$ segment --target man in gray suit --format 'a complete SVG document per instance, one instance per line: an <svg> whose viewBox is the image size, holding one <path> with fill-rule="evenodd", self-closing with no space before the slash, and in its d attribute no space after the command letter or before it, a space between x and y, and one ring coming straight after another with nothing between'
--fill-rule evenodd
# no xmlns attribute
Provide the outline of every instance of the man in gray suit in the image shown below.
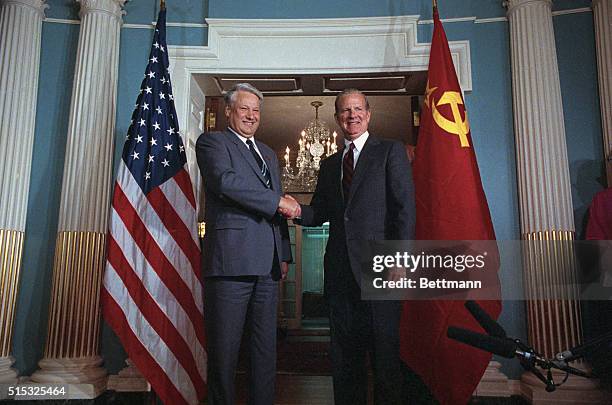
<svg viewBox="0 0 612 405"><path fill-rule="evenodd" d="M374 402L380 405L401 404L402 379L399 354L399 324L401 305L396 301L366 301L361 299L358 241L377 240L409 240L414 238L415 210L414 191L410 165L403 145L399 142L376 137L367 131L371 115L369 104L364 94L355 89L348 89L337 96L335 104L335 118L344 135L344 149L322 161L316 188L310 206L301 206L301 225L318 226L329 220L330 232L324 259L325 280L324 291L329 307L334 394L335 405L358 405L367 403L367 372L365 358L369 354L374 373Z"/></svg>
<svg viewBox="0 0 612 405"><path fill-rule="evenodd" d="M229 126L224 132L204 133L198 139L196 149L198 164L202 174L206 196L205 211L206 232L203 247L204 302L208 358L208 405L235 405L234 379L243 329L247 332L249 348L248 392L248 405L272 405L274 401L274 385L276 369L276 320L278 280L286 273L287 263L292 260L286 221L277 211L281 207L288 216L299 215L299 204L282 195L278 163L275 153L266 145L253 139L259 123L262 94L250 84L242 83L234 86L225 96L225 112Z"/></svg>

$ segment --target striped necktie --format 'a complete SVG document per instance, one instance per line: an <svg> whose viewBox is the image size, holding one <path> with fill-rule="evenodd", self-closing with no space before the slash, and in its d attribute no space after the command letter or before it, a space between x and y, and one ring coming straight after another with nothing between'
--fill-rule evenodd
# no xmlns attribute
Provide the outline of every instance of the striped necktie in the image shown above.
<svg viewBox="0 0 612 405"><path fill-rule="evenodd" d="M271 179L269 170L267 166L255 149L252 141L249 138L246 142L251 153L255 159L261 171L261 173L264 178L266 182L266 186L271 189Z"/></svg>
<svg viewBox="0 0 612 405"><path fill-rule="evenodd" d="M343 193L345 205L347 204L349 196L351 184L354 172L354 153L355 145L351 142L349 145L349 149L345 155L343 159L343 170L342 183Z"/></svg>

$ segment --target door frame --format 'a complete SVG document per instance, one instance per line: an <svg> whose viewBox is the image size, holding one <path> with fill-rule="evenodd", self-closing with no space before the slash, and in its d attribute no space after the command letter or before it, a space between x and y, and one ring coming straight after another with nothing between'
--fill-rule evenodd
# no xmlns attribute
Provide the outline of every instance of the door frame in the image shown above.
<svg viewBox="0 0 612 405"><path fill-rule="evenodd" d="M418 15L401 16L327 19L226 19L208 18L208 46L169 46L168 51L175 104L179 122L187 126L181 131L187 150L192 148L201 131L188 117L200 114L205 95L194 78L193 74L234 74L257 75L318 74L362 74L388 72L426 71L428 67L430 43L418 42L418 26L430 23L420 20ZM461 88L464 92L472 90L472 78L469 40L449 41L451 53ZM187 151L189 168L195 168L195 151ZM193 184L199 184L198 170L191 170ZM328 90L329 94L333 96L336 92Z"/></svg>
<svg viewBox="0 0 612 405"><path fill-rule="evenodd" d="M203 129L203 112L206 95L194 78L195 74L223 75L227 74L262 75L268 76L317 74L322 75L361 75L370 73L424 71L428 70L430 43L418 42L418 26L431 22L419 21L419 15L402 16L326 19L224 19L208 18L208 46L168 46L170 70L176 110L179 122L185 127L180 132L183 137L192 184L197 196L201 184L195 153L196 141ZM461 87L464 92L472 90L472 79L469 40L449 41L452 57ZM301 229L298 225L296 232L300 239L296 244L296 318L287 322L289 328L299 328L301 324L301 255L298 250L301 246ZM324 90L324 94L335 95L336 91Z"/></svg>

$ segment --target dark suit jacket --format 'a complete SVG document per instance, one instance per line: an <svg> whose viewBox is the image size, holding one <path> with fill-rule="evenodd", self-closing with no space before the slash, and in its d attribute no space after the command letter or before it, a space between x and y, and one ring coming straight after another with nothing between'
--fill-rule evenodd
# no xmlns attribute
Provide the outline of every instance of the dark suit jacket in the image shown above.
<svg viewBox="0 0 612 405"><path fill-rule="evenodd" d="M361 279L359 264L359 240L410 240L414 238L415 213L414 190L411 169L404 147L400 142L379 138L370 134L358 158L346 207L344 205L341 182L342 158L342 150L322 161L315 192L309 206L302 206L302 215L301 224L307 226L319 226L326 221L330 221L330 232L324 260L326 293L342 290L346 283L345 277L352 273L359 284ZM342 271L349 266L351 271Z"/></svg>
<svg viewBox="0 0 612 405"><path fill-rule="evenodd" d="M196 146L197 159L203 178L206 196L205 209L206 232L204 237L202 266L204 276L268 275L272 269L276 251L277 261L280 269L280 261L291 261L291 255L287 223L276 211L282 194L277 157L268 146L255 140L256 144L270 171L272 187L268 188L257 163L246 145L231 131L227 130L223 132L204 133L198 139Z"/></svg>

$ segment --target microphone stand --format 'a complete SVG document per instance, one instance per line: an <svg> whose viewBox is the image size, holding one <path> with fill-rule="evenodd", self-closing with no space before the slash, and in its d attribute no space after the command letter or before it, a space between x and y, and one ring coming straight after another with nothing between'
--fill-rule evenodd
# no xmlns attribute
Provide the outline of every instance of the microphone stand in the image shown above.
<svg viewBox="0 0 612 405"><path fill-rule="evenodd" d="M570 350L568 356L566 351L556 355L556 359L547 359L519 339L513 339L507 338L505 330L494 320L489 317L475 301L467 301L465 306L472 315L488 334L479 336L483 337L487 337L505 339L515 342L516 348L514 355L518 357L521 365L525 370L530 372L545 384L547 392L553 392L560 386L566 382L570 374L588 378L597 377L592 374L570 366L568 362L585 356L583 352L590 348L603 344L604 342L612 340L612 332L608 333L592 342ZM565 378L559 383L555 383L553 378L552 371L553 368L566 372ZM537 368L538 367L546 371L546 376ZM571 353L579 351L580 353L575 355ZM507 353L503 356L509 357Z"/></svg>
<svg viewBox="0 0 612 405"><path fill-rule="evenodd" d="M545 384L547 393L555 391L558 385L554 383L551 370L553 366L550 362L543 358L530 347L528 346L519 339L514 339L519 349L517 353L519 356L519 361L522 367L533 374ZM546 378L544 375L536 366L537 365L546 371ZM568 375L566 372L566 376L562 384L567 380Z"/></svg>

